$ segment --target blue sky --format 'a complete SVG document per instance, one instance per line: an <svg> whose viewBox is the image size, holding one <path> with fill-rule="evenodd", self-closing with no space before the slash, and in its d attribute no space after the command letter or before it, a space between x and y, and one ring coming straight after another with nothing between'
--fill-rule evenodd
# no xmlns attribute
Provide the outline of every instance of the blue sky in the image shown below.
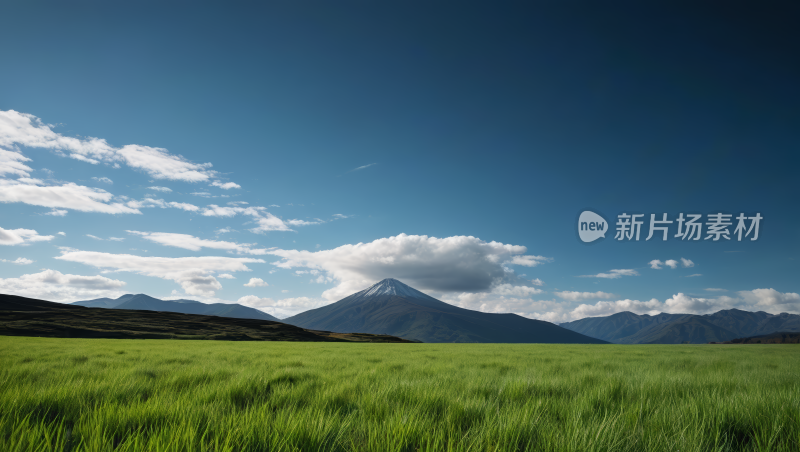
<svg viewBox="0 0 800 452"><path fill-rule="evenodd" d="M477 4L288 2L263 6L246 5L59 3L20 2L0 6L0 87L0 184L0 292L64 301L134 293L244 303L282 317L337 300L385 277L395 277L455 305L492 312L510 312L557 321L626 310L706 313L730 307L778 312L800 312L798 182L800 72L789 56L798 54L797 10L775 6L744 10L640 6ZM762 215L759 240L680 241L674 225L668 241L615 241L612 234L588 245L577 239L577 217L584 209L600 213L612 226L621 212L676 217L680 213Z"/></svg>

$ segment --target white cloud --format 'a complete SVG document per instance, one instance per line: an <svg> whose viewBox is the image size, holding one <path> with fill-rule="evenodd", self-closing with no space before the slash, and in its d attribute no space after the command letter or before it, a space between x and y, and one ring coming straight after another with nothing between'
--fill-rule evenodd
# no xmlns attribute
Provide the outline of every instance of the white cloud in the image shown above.
<svg viewBox="0 0 800 452"><path fill-rule="evenodd" d="M350 217L350 216L342 214L335 214L333 215L334 219L345 219ZM276 207L278 207L277 205Z"/></svg>
<svg viewBox="0 0 800 452"><path fill-rule="evenodd" d="M149 198L145 198L141 200L132 200L125 203L129 207L137 209L154 207L165 208L175 208L191 212L198 211L200 207L187 203L171 202L167 202L162 199Z"/></svg>
<svg viewBox="0 0 800 452"><path fill-rule="evenodd" d="M215 181L210 185L221 188L225 190L233 189L237 189L241 188L241 186L235 183L231 182L223 183L219 181Z"/></svg>
<svg viewBox="0 0 800 452"><path fill-rule="evenodd" d="M100 182L108 184L113 184L113 181L110 179L106 177L92 177L92 179L98 182Z"/></svg>
<svg viewBox="0 0 800 452"><path fill-rule="evenodd" d="M191 162L179 155L170 154L166 149L132 144L119 148L111 146L104 139L94 138L77 138L64 136L52 130L52 126L44 123L38 118L32 115L9 110L0 112L0 145L5 147L22 146L52 149L61 155L93 164L104 163L118 166L120 162L143 171L154 178L190 182L203 182L211 180L216 176L216 172L210 169L212 165L208 163L199 164Z"/></svg>
<svg viewBox="0 0 800 452"><path fill-rule="evenodd" d="M62 232L58 232L57 234L62 236L66 236L66 233Z"/></svg>
<svg viewBox="0 0 800 452"><path fill-rule="evenodd" d="M86 234L86 236L99 241L112 241L121 242L125 240L124 238L112 237L107 238L109 239L104 239L90 234Z"/></svg>
<svg viewBox="0 0 800 452"><path fill-rule="evenodd" d="M233 275L224 273L217 275L217 278L224 279L236 279Z"/></svg>
<svg viewBox="0 0 800 452"><path fill-rule="evenodd" d="M577 301L593 299L604 298L611 298L615 296L610 293L606 293L601 291L593 292L564 291L563 291L558 292L554 292L557 296L563 299L571 301Z"/></svg>
<svg viewBox="0 0 800 452"><path fill-rule="evenodd" d="M703 275L701 274L694 274L690 275L685 276L687 277L699 277Z"/></svg>
<svg viewBox="0 0 800 452"><path fill-rule="evenodd" d="M328 301L306 297L299 297L276 300L269 298L263 298L252 295L247 295L238 299L237 303L264 311L278 318L285 318L298 313L326 305Z"/></svg>
<svg viewBox="0 0 800 452"><path fill-rule="evenodd" d="M377 164L378 163L369 163L371 164L364 165L350 170L348 173L351 172L362 170Z"/></svg>
<svg viewBox="0 0 800 452"><path fill-rule="evenodd" d="M560 306L552 307L546 311L528 314L532 317L559 322L575 320L587 317L607 316L619 312L628 311L640 314L654 315L662 312L677 314L695 314L702 315L733 308L751 311L763 311L773 314L784 312L793 313L800 313L800 294L794 293L781 293L774 289L756 289L749 291L740 291L737 297L722 296L714 298L693 297L680 293L674 295L663 302L654 298L648 301L631 300L605 301L600 301L592 305L582 304L570 310Z"/></svg>
<svg viewBox="0 0 800 452"><path fill-rule="evenodd" d="M379 239L372 242L341 246L335 249L318 251L272 250L267 253L283 258L273 264L282 269L303 268L321 271L338 282L337 286L324 292L323 297L329 300L338 299L363 289L380 280L389 277L396 278L418 289L442 292L487 292L503 283L522 282L517 278L513 281L504 280L510 277L504 266L527 251L526 247L522 246L483 241L475 237L459 236L442 238L401 234L394 237ZM516 262L537 263L542 259L523 259Z"/></svg>
<svg viewBox="0 0 800 452"><path fill-rule="evenodd" d="M226 233L232 232L233 231L231 228L227 227L224 228L216 229L215 234L220 235Z"/></svg>
<svg viewBox="0 0 800 452"><path fill-rule="evenodd" d="M206 216L221 217L232 217L241 214L252 217L253 221L257 223L257 227L250 229L251 232L259 233L271 231L292 231L284 221L268 212L265 207L244 207L232 206L224 207L212 204L203 209L202 215Z"/></svg>
<svg viewBox="0 0 800 452"><path fill-rule="evenodd" d="M68 214L68 210L58 209L53 209L49 212L46 212L45 215L57 216L61 216L62 217L67 215Z"/></svg>
<svg viewBox="0 0 800 452"><path fill-rule="evenodd" d="M129 230L126 232L140 236L150 241L166 246L176 247L194 251L198 251L204 248L224 250L235 252L239 254L262 255L267 254L268 249L256 249L252 248L256 244L241 244L233 242L201 239L192 235L176 233L148 232L144 232Z"/></svg>
<svg viewBox="0 0 800 452"><path fill-rule="evenodd" d="M508 283L496 284L492 289L490 293L502 296L525 297L529 297L543 292L542 290L537 288L528 286L514 285Z"/></svg>
<svg viewBox="0 0 800 452"><path fill-rule="evenodd" d="M124 205L120 203L109 203L113 198L113 194L101 189L82 186L71 183L61 185L41 186L41 181L20 179L16 180L0 179L0 202L7 203L21 202L26 204L57 209L69 209L87 212L96 212L113 214L124 213L141 214L139 210Z"/></svg>
<svg viewBox="0 0 800 452"><path fill-rule="evenodd" d="M0 293L10 294L51 301L73 301L110 296L115 298L123 294L119 291L126 283L122 281L111 279L101 276L84 276L68 274L63 274L55 270L48 269L39 273L22 275L18 278L12 278L0 279Z"/></svg>
<svg viewBox="0 0 800 452"><path fill-rule="evenodd" d="M506 262L508 264L524 266L529 267L533 267L538 265L542 263L550 262L554 259L542 256L524 255L516 255Z"/></svg>
<svg viewBox="0 0 800 452"><path fill-rule="evenodd" d="M593 305L582 304L572 310L565 316L564 321L569 320L574 320L587 317L607 316L618 312L627 311L633 312L639 314L649 314L653 315L659 313L663 308L663 304L656 299L652 299L648 301L643 301L626 299L615 301L600 301Z"/></svg>
<svg viewBox="0 0 800 452"><path fill-rule="evenodd" d="M728 291L726 289L718 288L707 288L703 290L714 292Z"/></svg>
<svg viewBox="0 0 800 452"><path fill-rule="evenodd" d="M592 277L610 279L617 279L623 276L638 276L639 274L636 270L630 269L613 269L606 273L601 273L594 275L581 275L581 277Z"/></svg>
<svg viewBox="0 0 800 452"><path fill-rule="evenodd" d="M319 219L316 219L316 221L308 221L296 219L290 219L292 220L287 220L285 223L291 226L302 226L318 224L324 223L324 221Z"/></svg>
<svg viewBox="0 0 800 452"><path fill-rule="evenodd" d="M653 260L649 262L650 267L654 269L662 269L661 265L665 265L673 269L678 268L679 262L675 260L667 260L663 262L659 260ZM690 259L681 258L680 263L684 268L694 267L692 266L696 265Z"/></svg>
<svg viewBox="0 0 800 452"><path fill-rule="evenodd" d="M0 259L0 262L11 263L19 265L26 265L31 264L35 261L26 258L20 257L15 260Z"/></svg>
<svg viewBox="0 0 800 452"><path fill-rule="evenodd" d="M28 229L21 229L7 230L0 227L0 245L13 245L28 244L32 242L47 241L53 240L54 236L50 235L46 236L39 235L37 231Z"/></svg>
<svg viewBox="0 0 800 452"><path fill-rule="evenodd" d="M29 173L34 170L21 162L32 161L18 152L11 151L0 148L0 176L7 174L16 175L20 177L29 177Z"/></svg>
<svg viewBox="0 0 800 452"><path fill-rule="evenodd" d="M800 295L796 293L782 293L771 288L769 289L757 289L750 291L739 291L738 293L741 298L751 306L755 308L761 308L767 312L775 313L780 312L790 312L795 313L800 312Z"/></svg>
<svg viewBox="0 0 800 452"><path fill-rule="evenodd" d="M245 287L265 287L269 285L269 284L264 281L260 278L251 278L248 283L244 284Z"/></svg>
<svg viewBox="0 0 800 452"><path fill-rule="evenodd" d="M174 281L180 284L186 293L199 296L213 296L215 291L221 289L221 285L212 274L216 272L223 272L228 273L240 271L251 271L245 264L250 263L264 263L262 259L246 258L237 258L210 256L173 258L140 256L125 254L116 254L75 250L62 250L62 255L55 258L61 260L80 263L111 271L125 271Z"/></svg>
<svg viewBox="0 0 800 452"><path fill-rule="evenodd" d="M152 187L148 187L148 189L166 193L169 193L173 191L171 189L167 187L157 186L150 186Z"/></svg>
<svg viewBox="0 0 800 452"><path fill-rule="evenodd" d="M251 232L258 233L273 231L292 231L281 219L267 212L254 218L254 220L258 226L250 229Z"/></svg>

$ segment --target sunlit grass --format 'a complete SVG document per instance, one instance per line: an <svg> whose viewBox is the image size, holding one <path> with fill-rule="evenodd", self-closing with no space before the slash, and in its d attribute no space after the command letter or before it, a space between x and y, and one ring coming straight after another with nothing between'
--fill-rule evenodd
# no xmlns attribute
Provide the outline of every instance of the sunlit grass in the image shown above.
<svg viewBox="0 0 800 452"><path fill-rule="evenodd" d="M321 451L334 450L383 451L452 450L497 451L653 451L800 450L800 349L792 345L677 346L442 344L383 344L71 339L0 337L0 451L64 450L77 451Z"/></svg>

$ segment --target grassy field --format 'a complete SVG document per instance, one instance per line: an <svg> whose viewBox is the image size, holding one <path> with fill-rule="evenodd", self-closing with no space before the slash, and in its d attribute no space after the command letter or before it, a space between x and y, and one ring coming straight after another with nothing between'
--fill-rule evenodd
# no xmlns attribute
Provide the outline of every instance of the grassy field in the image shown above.
<svg viewBox="0 0 800 452"><path fill-rule="evenodd" d="M792 345L684 345L680 346L314 343L75 339L0 337L0 450L5 451L310 451L347 450L380 452L469 450L478 451L659 451L800 451L800 349Z"/></svg>

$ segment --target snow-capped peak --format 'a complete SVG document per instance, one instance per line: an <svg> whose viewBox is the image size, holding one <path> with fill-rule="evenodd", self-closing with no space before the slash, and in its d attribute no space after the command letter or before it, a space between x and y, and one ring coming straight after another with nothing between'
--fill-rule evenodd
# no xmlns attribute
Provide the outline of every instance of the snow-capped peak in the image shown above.
<svg viewBox="0 0 800 452"><path fill-rule="evenodd" d="M388 295L427 299L431 297L393 278L387 278L373 285L360 294L362 297Z"/></svg>

